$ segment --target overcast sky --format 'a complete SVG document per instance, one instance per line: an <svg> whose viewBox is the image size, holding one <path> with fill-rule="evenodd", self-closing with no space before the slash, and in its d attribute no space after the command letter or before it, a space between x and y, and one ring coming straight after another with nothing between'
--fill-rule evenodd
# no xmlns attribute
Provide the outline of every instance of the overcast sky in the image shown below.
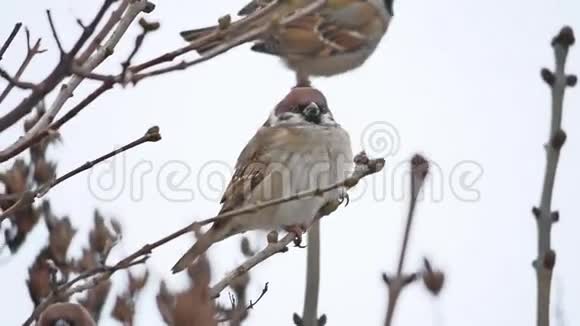
<svg viewBox="0 0 580 326"><path fill-rule="evenodd" d="M401 296L395 325L531 325L535 317L535 275L530 263L536 255L536 225L529 210L539 202L545 160L542 146L548 137L550 92L538 76L541 66L553 67L550 39L566 23L580 33L580 3L575 0L544 1L536 0L490 1L400 1L395 1L395 17L384 40L362 69L329 79L315 79L313 83L325 93L336 118L351 135L355 153L366 148L370 156L386 156L387 167L355 191L355 201L323 221L320 312L328 315L329 325L381 325L386 307L386 289L379 275L395 269L408 197L403 168L412 154L419 151L434 162L434 175L418 208L406 270L416 271L425 255L446 272L446 285L440 297L433 299L418 282ZM160 125L163 141L147 144L60 185L48 194L56 213L70 216L79 230L69 253L77 257L86 240L95 207L106 215L120 218L124 227L124 242L111 253L116 259L193 221L216 214L219 196L241 149L294 82L294 76L274 58L250 52L247 44L204 64L123 89L119 87L98 99L62 129L64 142L49 153L57 160L60 174L142 135L149 126ZM553 207L561 212L561 220L553 229L553 246L558 255L554 278L554 300L563 312L563 325L580 324L580 264L578 257L580 219L577 205L580 158L580 91L570 88L565 101L564 128L569 134L558 171ZM75 17L88 21L101 1L45 0L8 0L2 7L0 39L4 39L16 21L23 21L50 51L38 57L25 74L27 80L39 80L51 69L58 55L43 10L50 7L65 45L69 48L80 32ZM302 312L305 250L292 248L288 253L274 257L251 272L250 297L257 297L266 281L271 289L252 312L248 325L290 325L292 312ZM237 12L245 0L197 1L159 1L149 19L161 21L161 29L146 40L135 61L141 61L183 45L177 32L211 23L223 14ZM0 306L7 308L0 317L5 326L21 323L33 307L26 288L27 269L46 240L45 225L40 222L16 257L2 258L0 269ZM170 275L170 267L192 242L192 237L184 237L155 251L147 265L153 274L137 308L136 325L161 324L153 298L162 277L176 290L185 284L185 275ZM238 250L239 239L230 239L210 250L214 281L243 260ZM116 74L140 29L135 25L118 46L118 50L98 71ZM14 73L24 53L24 41L21 34L0 65ZM567 71L580 74L580 48L572 49ZM2 134L0 144L3 148L21 134L20 126ZM1 115L8 111L24 93L16 91L0 106ZM87 81L74 95L80 99L96 85ZM112 319L104 318L101 325L116 325ZM118 285L126 277L121 273L115 277Z"/></svg>

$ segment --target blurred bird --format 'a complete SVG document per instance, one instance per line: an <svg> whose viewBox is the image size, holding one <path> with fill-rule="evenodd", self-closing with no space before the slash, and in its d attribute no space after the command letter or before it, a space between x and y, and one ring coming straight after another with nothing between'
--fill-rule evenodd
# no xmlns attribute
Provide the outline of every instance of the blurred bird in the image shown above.
<svg viewBox="0 0 580 326"><path fill-rule="evenodd" d="M314 88L306 87L296 87L272 110L267 120L245 147L238 158L233 176L221 200L222 206L220 214L261 202L288 197L301 191L311 190L334 184L348 177L352 168L352 153L349 135L334 119L323 94ZM329 202L342 199L346 194L346 189L340 188L320 195L283 203L252 212L224 218L215 222L179 260L171 270L175 273L181 271L191 264L213 244L233 235L256 229L270 230L279 228L294 233L299 237L311 223L320 208Z"/></svg>
<svg viewBox="0 0 580 326"><path fill-rule="evenodd" d="M39 317L37 326L96 326L96 324L86 309L79 304L71 303L55 303L46 308Z"/></svg>
<svg viewBox="0 0 580 326"><path fill-rule="evenodd" d="M261 35L251 49L257 52L279 56L289 68L295 71L297 80L297 86L310 86L310 76L331 76L343 73L359 67L370 57L386 32L393 15L393 0L327 0L326 5L316 13L302 17L284 26L278 26L271 29L265 35ZM274 17L284 17L314 0L290 0L280 2L272 10L275 16L267 15L257 20L257 24L263 25ZM237 13L242 16L250 15L262 9L274 0L254 0ZM180 32L181 36L188 41L193 41L215 30L216 26ZM202 54L224 41L220 38L197 50ZM248 29L242 29L233 36L243 33ZM235 31L236 26L232 25L231 29Z"/></svg>

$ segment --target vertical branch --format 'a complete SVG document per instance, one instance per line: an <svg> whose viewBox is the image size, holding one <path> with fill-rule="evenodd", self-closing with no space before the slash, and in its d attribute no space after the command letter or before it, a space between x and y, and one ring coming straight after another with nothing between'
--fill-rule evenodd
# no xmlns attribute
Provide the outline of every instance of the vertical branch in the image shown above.
<svg viewBox="0 0 580 326"><path fill-rule="evenodd" d="M421 155L415 155L411 161L411 194L410 205L407 217L404 235L402 242L397 269L397 273L393 277L383 274L383 279L387 285L388 289L388 303L387 312L384 326L391 326L397 301L404 287L408 285L416 279L416 274L403 274L404 263L406 256L415 209L418 196L428 173L429 164Z"/></svg>
<svg viewBox="0 0 580 326"><path fill-rule="evenodd" d="M307 259L306 270L306 283L304 305L301 322L298 323L302 326L321 326L325 324L326 316L322 315L319 320L317 310L318 306L320 275L320 220L316 220L308 231Z"/></svg>
<svg viewBox="0 0 580 326"><path fill-rule="evenodd" d="M540 206L532 209L536 218L538 233L538 255L533 265L536 270L537 282L537 326L546 326L550 325L550 299L552 272L555 264L556 254L551 247L551 232L552 224L558 220L560 214L556 211L552 211L551 205L557 167L561 149L566 141L566 133L561 129L564 93L567 86L573 87L577 81L577 77L572 75L568 76L565 73L565 65L568 51L575 41L573 31L570 27L564 27L552 41L555 58L555 72L553 73L546 68L542 69L541 74L543 79L551 88L551 119L549 139L545 146L546 154L546 166L541 197Z"/></svg>

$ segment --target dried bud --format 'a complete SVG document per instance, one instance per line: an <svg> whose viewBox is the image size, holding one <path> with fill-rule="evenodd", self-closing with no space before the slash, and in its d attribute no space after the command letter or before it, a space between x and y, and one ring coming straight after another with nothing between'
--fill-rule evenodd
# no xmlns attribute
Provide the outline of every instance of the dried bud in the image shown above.
<svg viewBox="0 0 580 326"><path fill-rule="evenodd" d="M220 30L223 30L228 29L231 23L231 17L230 15L226 15L221 17L218 19L218 25Z"/></svg>
<svg viewBox="0 0 580 326"><path fill-rule="evenodd" d="M551 249L545 253L543 259L543 267L549 270L551 270L554 268L556 260L556 252Z"/></svg>
<svg viewBox="0 0 580 326"><path fill-rule="evenodd" d="M443 273L440 271L426 271L423 275L423 281L427 289L434 295L438 295L442 288L443 287L445 278Z"/></svg>
<svg viewBox="0 0 580 326"><path fill-rule="evenodd" d="M575 38L574 33L571 27L567 26L564 26L560 31L558 35L552 40L552 44L553 46L557 44L562 46L564 47L568 47L574 44L575 42Z"/></svg>
<svg viewBox="0 0 580 326"><path fill-rule="evenodd" d="M534 206L532 209L532 212L534 216L536 219L540 217L541 213L541 211L538 207Z"/></svg>
<svg viewBox="0 0 580 326"><path fill-rule="evenodd" d="M554 211L553 213L552 211L551 218L552 222L555 223L559 221L559 211Z"/></svg>
<svg viewBox="0 0 580 326"><path fill-rule="evenodd" d="M303 326L304 324L302 318L296 313L294 313L293 316L293 321L296 326Z"/></svg>
<svg viewBox="0 0 580 326"><path fill-rule="evenodd" d="M578 78L577 77L576 75L568 75L566 78L566 82L567 86L572 87L574 87L577 83Z"/></svg>
<svg viewBox="0 0 580 326"><path fill-rule="evenodd" d="M153 3L148 1L146 4L144 10L143 8L143 12L148 13L149 13L153 12L156 7L157 6Z"/></svg>
<svg viewBox="0 0 580 326"><path fill-rule="evenodd" d="M278 242L278 232L274 230L270 232L269 232L267 236L267 240L269 244L274 244Z"/></svg>
<svg viewBox="0 0 580 326"><path fill-rule="evenodd" d="M247 237L243 237L240 244L241 250L241 251L246 257L250 257L254 255L254 251L250 248L250 243Z"/></svg>
<svg viewBox="0 0 580 326"><path fill-rule="evenodd" d="M356 165L364 165L368 164L369 160L369 159L365 151L363 151L361 152L355 156L353 160Z"/></svg>
<svg viewBox="0 0 580 326"><path fill-rule="evenodd" d="M564 144L566 140L567 136L565 132L564 131L560 129L561 130L558 130L552 138L550 142L550 145L556 150L560 150Z"/></svg>
<svg viewBox="0 0 580 326"><path fill-rule="evenodd" d="M382 278L384 282L388 285L392 284L391 283L391 279L386 273L382 273Z"/></svg>
<svg viewBox="0 0 580 326"><path fill-rule="evenodd" d="M549 85L551 86L553 85L555 81L555 77L553 73L547 68L542 68L541 71L541 76L544 81L545 82Z"/></svg>
<svg viewBox="0 0 580 326"><path fill-rule="evenodd" d="M43 158L39 158L34 165L34 180L39 184L44 184L49 182L53 180L56 174L56 164L52 162L48 162Z"/></svg>
<svg viewBox="0 0 580 326"><path fill-rule="evenodd" d="M142 28L142 29L147 32L151 32L156 30L159 29L160 25L158 22L148 22L146 19L142 18L137 21Z"/></svg>
<svg viewBox="0 0 580 326"><path fill-rule="evenodd" d="M422 156L418 154L415 154L411 160L411 167L413 175L420 178L420 179L424 179L427 175L429 168L429 162Z"/></svg>
<svg viewBox="0 0 580 326"><path fill-rule="evenodd" d="M160 130L158 126L154 126L150 128L149 128L145 136L148 137L148 141L155 142L161 140L161 136L159 132Z"/></svg>

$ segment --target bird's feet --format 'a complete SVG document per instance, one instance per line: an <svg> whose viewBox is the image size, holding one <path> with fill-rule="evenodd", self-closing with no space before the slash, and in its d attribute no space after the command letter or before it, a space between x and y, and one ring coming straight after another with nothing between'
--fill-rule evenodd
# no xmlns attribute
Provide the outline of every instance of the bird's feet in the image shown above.
<svg viewBox="0 0 580 326"><path fill-rule="evenodd" d="M345 208L350 202L350 200L349 195L346 188L344 187L342 187L338 189L339 191L339 204L341 204L345 203Z"/></svg>
<svg viewBox="0 0 580 326"><path fill-rule="evenodd" d="M294 242L294 246L302 248L306 247L301 245L302 241L302 234L306 232L307 228L308 227L304 224L293 224L295 225L284 226L284 228L283 229L287 232L292 233L295 235Z"/></svg>

